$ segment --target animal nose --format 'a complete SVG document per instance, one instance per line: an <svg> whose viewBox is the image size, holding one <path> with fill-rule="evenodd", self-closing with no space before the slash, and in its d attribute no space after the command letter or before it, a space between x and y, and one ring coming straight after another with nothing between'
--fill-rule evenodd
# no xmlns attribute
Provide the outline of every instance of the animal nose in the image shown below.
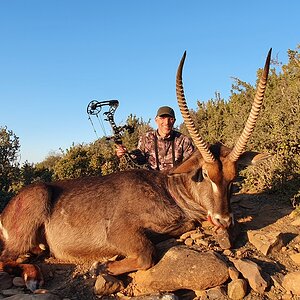
<svg viewBox="0 0 300 300"><path fill-rule="evenodd" d="M228 228L232 223L233 218L232 215L227 215L223 216L218 214L214 214L210 216L208 216L208 218L215 226L224 228Z"/></svg>

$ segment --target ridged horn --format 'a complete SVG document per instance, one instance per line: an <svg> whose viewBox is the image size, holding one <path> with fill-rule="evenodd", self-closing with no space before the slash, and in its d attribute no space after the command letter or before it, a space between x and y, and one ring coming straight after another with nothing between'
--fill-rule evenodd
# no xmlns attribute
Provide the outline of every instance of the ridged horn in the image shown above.
<svg viewBox="0 0 300 300"><path fill-rule="evenodd" d="M252 106L250 113L242 133L228 157L232 162L236 162L240 156L243 152L249 139L256 124L257 119L262 105L268 77L270 61L271 57L272 47L268 53L265 64L264 69L259 82L254 100Z"/></svg>
<svg viewBox="0 0 300 300"><path fill-rule="evenodd" d="M182 80L182 72L184 63L186 56L186 50L183 55L177 70L176 81L176 91L177 99L181 114L183 118L185 124L194 143L200 152L205 162L211 163L215 161L215 159L213 155L209 149L208 145L202 138L199 134L191 117L188 109L184 93L183 85Z"/></svg>

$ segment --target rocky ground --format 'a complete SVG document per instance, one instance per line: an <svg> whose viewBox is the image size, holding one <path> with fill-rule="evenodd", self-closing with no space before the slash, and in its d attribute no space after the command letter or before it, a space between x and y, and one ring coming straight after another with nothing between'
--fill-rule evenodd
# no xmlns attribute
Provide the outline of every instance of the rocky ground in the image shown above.
<svg viewBox="0 0 300 300"><path fill-rule="evenodd" d="M232 249L221 249L222 240L206 222L196 230L186 234L177 240L173 239L160 245L161 261L149 271L135 273L115 279L108 276L91 276L88 266L74 266L49 258L39 264L45 276L45 290L37 294L33 294L25 289L20 278L14 278L14 285L10 284L6 274L0 274L0 297L10 300L23 299L66 299L82 300L99 299L139 299L143 300L154 299L289 299L300 299L300 217L288 202L273 195L262 194L246 195L239 194L233 197L232 205L239 227ZM95 295L94 290L98 293L113 293L105 296Z"/></svg>

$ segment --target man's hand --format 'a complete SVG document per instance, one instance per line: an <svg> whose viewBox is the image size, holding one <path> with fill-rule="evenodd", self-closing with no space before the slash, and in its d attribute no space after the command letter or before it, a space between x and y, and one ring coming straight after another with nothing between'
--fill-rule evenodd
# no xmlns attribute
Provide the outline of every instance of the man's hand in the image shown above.
<svg viewBox="0 0 300 300"><path fill-rule="evenodd" d="M118 158L121 158L127 151L126 147L122 145L117 144L116 147L116 154Z"/></svg>

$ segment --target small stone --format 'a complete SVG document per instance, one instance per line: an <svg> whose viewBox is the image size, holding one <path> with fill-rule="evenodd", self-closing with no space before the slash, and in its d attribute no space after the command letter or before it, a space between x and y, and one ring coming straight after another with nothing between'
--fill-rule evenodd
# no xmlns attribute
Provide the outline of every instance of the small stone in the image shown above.
<svg viewBox="0 0 300 300"><path fill-rule="evenodd" d="M19 287L24 287L25 285L24 279L21 277L15 277L12 282L14 286Z"/></svg>
<svg viewBox="0 0 300 300"><path fill-rule="evenodd" d="M236 257L238 258L242 258L244 253L242 250L237 250L236 253Z"/></svg>
<svg viewBox="0 0 300 300"><path fill-rule="evenodd" d="M197 230L191 230L193 231L189 231L185 233L180 236L180 240L184 240L190 237L192 233L193 234L197 232Z"/></svg>
<svg viewBox="0 0 300 300"><path fill-rule="evenodd" d="M194 241L193 240L192 238L188 238L184 241L185 245L190 246L192 246Z"/></svg>
<svg viewBox="0 0 300 300"><path fill-rule="evenodd" d="M97 276L97 279L94 287L94 291L96 295L107 295L112 294L118 292L124 288L123 282L112 276L107 274L102 274Z"/></svg>
<svg viewBox="0 0 300 300"><path fill-rule="evenodd" d="M204 234L200 232L198 232L191 234L191 236L190 237L194 240L200 239L204 237Z"/></svg>
<svg viewBox="0 0 300 300"><path fill-rule="evenodd" d="M231 281L228 285L228 295L230 299L236 300L243 299L245 296L247 292L247 284L246 280L242 279L238 279Z"/></svg>
<svg viewBox="0 0 300 300"><path fill-rule="evenodd" d="M234 267L230 266L228 269L229 275L231 279L231 280L235 280L239 278L239 271Z"/></svg>
<svg viewBox="0 0 300 300"><path fill-rule="evenodd" d="M210 246L209 245L209 242L207 240L199 239L197 240L196 241L197 246L198 245L202 245L206 247Z"/></svg>
<svg viewBox="0 0 300 300"><path fill-rule="evenodd" d="M219 286L212 288L207 290L206 292L208 299L223 300L227 299L226 296L226 294L224 290Z"/></svg>
<svg viewBox="0 0 300 300"><path fill-rule="evenodd" d="M230 249L232 245L231 244L230 235L228 231L223 229L224 230L218 230L216 235L215 236L216 239L218 243L222 249Z"/></svg>
<svg viewBox="0 0 300 300"><path fill-rule="evenodd" d="M234 255L233 252L229 249L225 249L223 252L224 255L227 256L233 256Z"/></svg>

